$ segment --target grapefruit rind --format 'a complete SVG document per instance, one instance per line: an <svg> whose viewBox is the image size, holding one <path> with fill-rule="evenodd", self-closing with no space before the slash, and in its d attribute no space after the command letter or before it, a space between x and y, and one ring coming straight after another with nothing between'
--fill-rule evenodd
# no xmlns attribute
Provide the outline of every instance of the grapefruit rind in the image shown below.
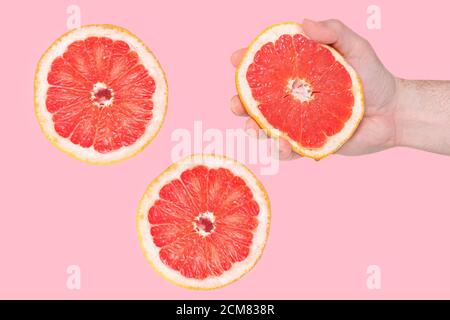
<svg viewBox="0 0 450 320"><path fill-rule="evenodd" d="M270 202L267 192L264 187L253 173L248 168L236 161L223 156L203 154L192 155L174 163L155 179L151 183L147 188L139 203L136 220L139 242L146 258L155 271L168 281L178 286L189 289L198 290L211 290L223 287L238 280L253 268L262 255L269 233L271 217ZM181 173L188 169L198 165L204 165L210 168L225 168L230 170L234 174L244 179L253 194L254 200L258 203L260 210L257 217L258 221L258 225L253 239L249 254L243 261L234 263L230 270L226 271L221 275L200 280L185 277L180 273L164 264L159 257L159 249L154 243L150 231L150 224L148 220L148 211L159 197L159 190L166 184L172 180L180 177Z"/></svg>
<svg viewBox="0 0 450 320"><path fill-rule="evenodd" d="M346 69L350 76L352 81L352 91L355 103L352 109L352 114L345 124L344 128L336 134L328 138L327 142L321 148L313 149L303 147L285 133L273 127L266 119L258 107L258 103L253 97L251 89L246 79L247 71L255 55L263 45L269 42L275 42L282 35L286 34L290 35L301 34L306 37L302 30L302 25L295 22L288 22L273 25L267 28L255 38L248 48L236 71L235 77L235 81L238 94L243 105L250 117L254 119L267 135L273 138L283 138L289 142L293 150L302 156L319 160L335 152L353 135L362 119L364 114L364 96L361 79L357 73L336 50L327 45L320 44L332 53L335 59Z"/></svg>
<svg viewBox="0 0 450 320"><path fill-rule="evenodd" d="M168 99L168 86L165 74L158 60L149 48L139 38L129 31L121 27L107 24L94 24L83 26L65 33L52 44L44 53L38 63L34 81L35 103L35 113L42 131L49 141L56 147L63 152L76 159L93 164L110 164L119 162L129 158L141 152L154 138L161 128L167 111ZM143 135L133 144L105 154L96 151L93 147L85 148L73 143L68 139L62 137L55 131L51 113L46 110L46 96L49 85L47 81L47 76L50 71L53 60L64 53L68 45L77 40L82 40L92 36L108 37L114 40L121 40L127 43L132 50L136 51L142 63L156 83L155 91L152 97L153 107L153 116Z"/></svg>

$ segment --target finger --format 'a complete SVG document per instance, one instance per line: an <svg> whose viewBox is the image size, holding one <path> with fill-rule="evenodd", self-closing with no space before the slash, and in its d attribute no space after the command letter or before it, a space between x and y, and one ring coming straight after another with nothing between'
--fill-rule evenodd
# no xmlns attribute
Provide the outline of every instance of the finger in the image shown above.
<svg viewBox="0 0 450 320"><path fill-rule="evenodd" d="M303 30L308 37L318 42L331 45L345 56L351 55L354 50L355 46L368 45L367 41L345 25L341 21L332 19L319 22L313 21L308 19L304 19L303 24Z"/></svg>
<svg viewBox="0 0 450 320"><path fill-rule="evenodd" d="M256 138L258 138L260 133L260 128L256 121L251 118L248 118L245 124L245 130L249 136Z"/></svg>
<svg viewBox="0 0 450 320"><path fill-rule="evenodd" d="M286 140L282 138L279 138L279 156L280 160L289 160L292 158L293 154L292 149L290 143Z"/></svg>
<svg viewBox="0 0 450 320"><path fill-rule="evenodd" d="M234 52L231 57L231 62L234 67L237 67L241 61L245 54L247 49L245 47Z"/></svg>
<svg viewBox="0 0 450 320"><path fill-rule="evenodd" d="M243 105L240 100L239 96L238 95L234 95L236 96L233 96L230 102L230 108L233 113L238 116L246 116L248 115Z"/></svg>
<svg viewBox="0 0 450 320"><path fill-rule="evenodd" d="M288 157L284 159L279 158L284 161L288 161L295 160L301 158L301 156L295 152L293 150Z"/></svg>

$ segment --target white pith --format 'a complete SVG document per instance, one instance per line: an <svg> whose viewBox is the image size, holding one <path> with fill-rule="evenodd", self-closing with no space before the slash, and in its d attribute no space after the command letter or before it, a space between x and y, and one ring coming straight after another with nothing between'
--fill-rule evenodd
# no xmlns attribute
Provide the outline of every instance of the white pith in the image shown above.
<svg viewBox="0 0 450 320"><path fill-rule="evenodd" d="M196 217L194 222L193 223L194 229L200 236L205 237L212 233L214 231L215 227L214 225L215 219L214 213L207 211L205 212L200 214ZM210 232L206 232L206 231L199 228L198 227L196 222L199 221L200 221L201 218L207 218L213 225L213 227L211 231Z"/></svg>
<svg viewBox="0 0 450 320"><path fill-rule="evenodd" d="M288 91L293 97L301 102L306 102L312 100L312 91L311 87L307 81L303 79L290 79L288 80L287 89Z"/></svg>
<svg viewBox="0 0 450 320"><path fill-rule="evenodd" d="M140 151L154 136L161 126L166 110L168 89L165 79L164 73L155 57L143 43L143 42L129 32L117 27L105 25L92 25L75 29L62 37L52 45L40 61L37 72L35 82L36 113L42 129L51 142L63 150L79 159L93 163L107 163L117 161L128 157ZM69 45L75 41L85 39L92 36L97 37L107 37L113 40L121 40L127 43L138 55L140 59L140 63L146 68L150 76L154 79L156 86L155 91L151 99L153 103L152 118L143 135L133 144L105 154L96 151L93 146L88 148L84 148L71 142L70 138L63 138L55 131L51 113L47 111L46 104L46 96L49 85L47 81L47 76L51 69L51 65L54 59L62 55L66 50Z"/></svg>
<svg viewBox="0 0 450 320"><path fill-rule="evenodd" d="M177 162L165 171L153 181L144 194L141 200L138 211L137 220L137 227L141 245L147 258L157 271L161 273L164 277L172 282L181 286L197 289L210 289L223 286L236 280L252 268L262 253L266 240L269 228L270 220L270 209L267 197L265 192L254 175L244 166L233 160L222 157L207 155L194 155ZM178 179L183 171L198 165L204 165L210 168L224 168L228 169L235 175L244 179L253 194L254 200L258 203L260 210L257 217L258 225L255 231L251 248L248 257L240 262L235 263L230 269L219 276L212 276L202 280L184 277L180 272L169 267L162 262L159 257L159 250L161 249L154 244L150 231L151 226L148 220L148 211L159 197L159 190L170 181L174 179Z"/></svg>
<svg viewBox="0 0 450 320"><path fill-rule="evenodd" d="M356 72L344 59L338 52L329 46L325 46L333 55L337 62L343 65L350 75L353 84L352 91L355 103L352 114L345 124L343 129L335 135L328 137L327 141L322 147L317 149L305 148L292 139L285 133L273 127L266 119L258 107L258 103L253 96L246 77L249 66L253 63L254 56L265 43L274 42L282 35L287 35L304 34L300 25L296 23L283 23L269 28L255 39L248 49L237 71L236 85L241 98L252 117L256 118L260 125L264 127L273 138L281 137L285 139L292 145L293 149L305 156L319 159L326 155L334 152L351 136L358 125L364 112L363 101L363 95L359 78Z"/></svg>
<svg viewBox="0 0 450 320"><path fill-rule="evenodd" d="M112 89L108 87L105 83L101 82L96 82L98 83L95 83L91 92L91 99L97 107L106 107L111 106L114 100L114 93ZM102 104L98 104L100 103L94 101L95 100L96 98L96 93L102 89L109 89L111 92L111 99Z"/></svg>

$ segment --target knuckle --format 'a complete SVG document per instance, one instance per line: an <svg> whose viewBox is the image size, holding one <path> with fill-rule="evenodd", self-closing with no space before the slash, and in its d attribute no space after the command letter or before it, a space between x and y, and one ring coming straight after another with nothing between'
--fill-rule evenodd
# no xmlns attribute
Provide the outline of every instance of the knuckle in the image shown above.
<svg viewBox="0 0 450 320"><path fill-rule="evenodd" d="M343 30L344 26L344 25L340 20L336 19L331 19L327 21L330 27L332 27L334 30L339 31Z"/></svg>

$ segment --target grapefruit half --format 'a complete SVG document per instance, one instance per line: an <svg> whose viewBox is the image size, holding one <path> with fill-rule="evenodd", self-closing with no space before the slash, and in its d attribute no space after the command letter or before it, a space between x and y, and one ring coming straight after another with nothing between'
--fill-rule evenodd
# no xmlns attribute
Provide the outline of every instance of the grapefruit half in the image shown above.
<svg viewBox="0 0 450 320"><path fill-rule="evenodd" d="M42 130L51 143L64 152L80 160L92 163L103 164L116 162L131 157L140 151L155 137L161 126L166 112L168 91L165 75L157 59L142 41L125 29L110 25L88 25L73 30L63 35L50 46L40 59L35 76L35 112Z"/></svg>
<svg viewBox="0 0 450 320"><path fill-rule="evenodd" d="M212 289L224 286L237 280L251 269L262 254L269 231L270 217L270 208L268 196L264 188L254 175L243 165L233 160L221 156L209 155L194 155L174 163L150 184L141 199L137 215L137 226L140 243L147 259L157 272L174 284L193 289Z"/></svg>
<svg viewBox="0 0 450 320"><path fill-rule="evenodd" d="M350 138L357 128L364 114L364 104L362 84L357 73L336 50L329 46L318 43L307 38L303 32L300 24L290 22L271 26L262 32L250 45L236 72L236 87L241 100L249 115L272 137L281 137L287 140L295 151L301 155L318 160L336 151Z"/></svg>

